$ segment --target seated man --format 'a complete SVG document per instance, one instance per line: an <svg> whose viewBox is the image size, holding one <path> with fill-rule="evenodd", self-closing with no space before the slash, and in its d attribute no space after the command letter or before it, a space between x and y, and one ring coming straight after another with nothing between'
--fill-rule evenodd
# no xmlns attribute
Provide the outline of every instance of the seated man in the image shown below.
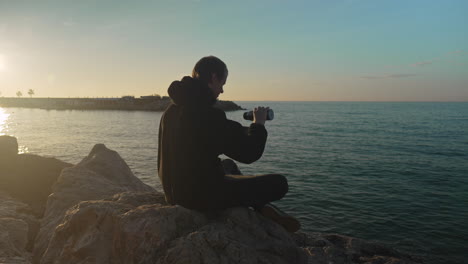
<svg viewBox="0 0 468 264"><path fill-rule="evenodd" d="M198 61L193 70L192 77L186 76L180 81L175 81L168 87L168 93L172 101L161 117L159 131L158 154L158 172L165 194L167 202L171 204L178 204L189 209L200 210L217 210L239 206L252 207L265 216L274 220L291 232L295 232L300 228L300 224L295 218L288 215L269 203L280 199L288 192L288 185L285 177L278 174L272 174L256 176L246 176L226 175L224 166L218 156L222 154L242 163L251 163L259 159L263 153L267 137L267 132L264 126L267 114L268 108L260 107L255 108L253 123L247 128L237 122L227 119L224 111L213 107L226 82L228 71L224 62L213 56L208 56Z"/></svg>

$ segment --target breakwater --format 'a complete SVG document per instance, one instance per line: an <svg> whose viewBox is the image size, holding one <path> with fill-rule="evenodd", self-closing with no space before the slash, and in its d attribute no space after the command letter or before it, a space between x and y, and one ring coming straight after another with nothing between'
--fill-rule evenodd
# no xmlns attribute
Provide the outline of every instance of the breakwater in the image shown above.
<svg viewBox="0 0 468 264"><path fill-rule="evenodd" d="M67 110L115 110L138 111L164 111L171 102L170 98L166 96L145 96L138 98L127 96L119 98L26 98L0 97L0 107L38 108L42 109ZM215 106L225 111L230 111L241 110L243 109L232 101L218 101Z"/></svg>

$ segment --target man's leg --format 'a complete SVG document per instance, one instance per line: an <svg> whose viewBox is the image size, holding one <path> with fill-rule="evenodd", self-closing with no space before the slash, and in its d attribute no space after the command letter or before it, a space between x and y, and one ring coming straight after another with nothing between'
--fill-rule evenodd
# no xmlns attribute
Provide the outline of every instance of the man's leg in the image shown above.
<svg viewBox="0 0 468 264"><path fill-rule="evenodd" d="M223 190L224 193L229 194L228 202L232 204L252 207L258 209L262 207L266 204L273 201L280 200L288 192L288 185L287 180L284 176L277 174L273 174L253 176L243 176L236 163L231 159L222 159L222 165L226 174L224 181L225 184Z"/></svg>
<svg viewBox="0 0 468 264"><path fill-rule="evenodd" d="M257 210L262 208L265 204L282 199L288 191L288 184L286 179L283 175L277 174L268 174L266 175L251 176L237 175L226 175L224 178L224 183L223 190L227 195L227 202L233 206L243 206L252 207Z"/></svg>
<svg viewBox="0 0 468 264"><path fill-rule="evenodd" d="M237 206L243 206L252 207L264 216L271 219L284 227L288 232L295 232L300 229L300 222L295 218L289 215L270 203L271 202L279 200L284 197L288 190L288 186L286 178L284 176L277 174L267 174L269 175L252 176L226 175L224 179L224 192L225 204L230 207Z"/></svg>
<svg viewBox="0 0 468 264"><path fill-rule="evenodd" d="M280 200L288 191L288 185L287 180L283 175L273 174L254 176L243 176L233 160L227 159L222 161L223 166L227 175L224 178L222 201L220 201L225 207L243 206L252 207L266 217L271 219L284 227L288 232L294 232L300 229L300 224L297 219L283 212L278 208L269 202ZM237 174L235 175L228 175L230 174Z"/></svg>

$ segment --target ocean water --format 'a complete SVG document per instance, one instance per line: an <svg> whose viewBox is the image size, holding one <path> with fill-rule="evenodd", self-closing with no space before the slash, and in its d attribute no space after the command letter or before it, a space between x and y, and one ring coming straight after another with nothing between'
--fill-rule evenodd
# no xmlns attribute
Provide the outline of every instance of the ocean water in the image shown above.
<svg viewBox="0 0 468 264"><path fill-rule="evenodd" d="M258 105L269 106L275 110L275 119L266 123L269 136L264 155L259 161L249 165L239 164L241 171L245 174L283 173L288 179L291 190L284 199L275 204L299 218L305 231L338 233L385 243L407 253L420 256L428 263L464 263L468 256L468 103L314 102L236 102L248 110ZM67 162L76 163L86 156L96 143L104 143L107 147L117 151L125 159L136 176L161 191L156 172L158 126L161 113L154 112L49 110L9 108L0 108L0 134L16 135L22 152L56 157ZM248 126L249 121L242 120L242 111L228 112L228 117Z"/></svg>

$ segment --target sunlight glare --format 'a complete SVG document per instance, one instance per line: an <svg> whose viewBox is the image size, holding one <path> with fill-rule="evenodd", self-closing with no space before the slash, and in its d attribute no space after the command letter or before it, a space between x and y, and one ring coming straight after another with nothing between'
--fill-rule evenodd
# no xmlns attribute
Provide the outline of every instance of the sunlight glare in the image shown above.
<svg viewBox="0 0 468 264"><path fill-rule="evenodd" d="M6 121L8 120L9 114L2 108L0 108L0 135L5 135L6 129L7 128Z"/></svg>

